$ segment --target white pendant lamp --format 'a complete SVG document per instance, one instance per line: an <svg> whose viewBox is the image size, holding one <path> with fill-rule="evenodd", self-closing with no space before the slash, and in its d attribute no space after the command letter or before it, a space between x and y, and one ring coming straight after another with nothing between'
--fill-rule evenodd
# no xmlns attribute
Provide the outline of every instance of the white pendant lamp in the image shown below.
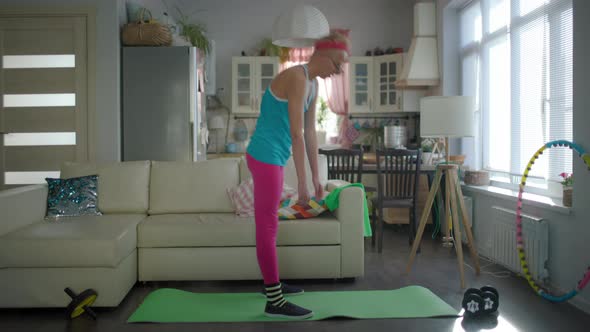
<svg viewBox="0 0 590 332"><path fill-rule="evenodd" d="M273 27L272 40L274 44L278 46L295 48L308 47L312 47L317 40L328 35L330 30L328 22L324 15L316 8L309 5L299 4L282 13L274 22Z"/></svg>

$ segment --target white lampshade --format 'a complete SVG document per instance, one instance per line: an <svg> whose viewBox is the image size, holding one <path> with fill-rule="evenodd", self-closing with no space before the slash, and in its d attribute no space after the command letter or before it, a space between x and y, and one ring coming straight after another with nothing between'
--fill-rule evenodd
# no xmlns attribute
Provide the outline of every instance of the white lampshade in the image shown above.
<svg viewBox="0 0 590 332"><path fill-rule="evenodd" d="M272 39L273 43L278 46L295 48L308 47L312 47L317 40L329 35L329 25L327 20L323 14L316 8L309 5L299 4L282 13L275 21L273 25Z"/></svg>
<svg viewBox="0 0 590 332"><path fill-rule="evenodd" d="M224 120L222 116L217 115L217 116L212 117L209 121L208 125L208 129L221 129L225 128L225 125Z"/></svg>
<svg viewBox="0 0 590 332"><path fill-rule="evenodd" d="M475 106L473 97L463 96L435 96L421 98L420 103L420 137L471 137L475 136L474 117Z"/></svg>

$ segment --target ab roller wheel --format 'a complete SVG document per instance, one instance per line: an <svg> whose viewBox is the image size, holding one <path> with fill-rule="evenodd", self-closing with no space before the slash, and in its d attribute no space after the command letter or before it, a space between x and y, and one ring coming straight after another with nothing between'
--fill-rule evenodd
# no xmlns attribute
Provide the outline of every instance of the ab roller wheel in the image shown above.
<svg viewBox="0 0 590 332"><path fill-rule="evenodd" d="M496 313L499 306L499 292L493 287L489 286L485 286L479 289L473 288L466 289L462 303L462 306L465 311L465 316L482 316Z"/></svg>
<svg viewBox="0 0 590 332"><path fill-rule="evenodd" d="M87 313L92 319L96 320L96 314L90 307L95 301L97 297L97 292L91 289L88 289L77 295L69 288L65 288L64 290L72 299L72 300L66 309L67 316L69 319L73 319L85 313Z"/></svg>

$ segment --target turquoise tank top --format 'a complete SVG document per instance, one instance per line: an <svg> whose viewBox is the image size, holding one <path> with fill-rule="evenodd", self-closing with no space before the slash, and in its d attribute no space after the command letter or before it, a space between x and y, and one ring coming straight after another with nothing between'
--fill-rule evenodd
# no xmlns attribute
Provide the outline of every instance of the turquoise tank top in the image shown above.
<svg viewBox="0 0 590 332"><path fill-rule="evenodd" d="M288 100L279 98L274 95L269 84L263 96L261 103L260 114L257 121L255 130L248 145L247 152L255 159L261 162L275 165L284 166L291 155L291 146L292 142L291 138L289 117L288 110ZM306 63L303 67L307 80L306 88L307 94L307 99L303 106L306 113L317 92L317 86L309 80L308 69Z"/></svg>

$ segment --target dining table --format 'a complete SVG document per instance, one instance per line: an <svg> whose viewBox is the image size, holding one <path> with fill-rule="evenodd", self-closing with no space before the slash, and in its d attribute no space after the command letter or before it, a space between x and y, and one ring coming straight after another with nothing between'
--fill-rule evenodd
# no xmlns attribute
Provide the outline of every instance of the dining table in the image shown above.
<svg viewBox="0 0 590 332"><path fill-rule="evenodd" d="M362 174L377 174L377 163L376 153L372 152L364 152L363 155L363 159ZM426 165L422 164L420 167L420 174L427 175L428 189L430 192L436 171L436 165ZM431 214L433 217L433 222L439 223L441 214L441 209L444 205L443 197L439 195L435 201L437 203L432 205L431 210ZM444 186L445 181L441 181L441 186Z"/></svg>

